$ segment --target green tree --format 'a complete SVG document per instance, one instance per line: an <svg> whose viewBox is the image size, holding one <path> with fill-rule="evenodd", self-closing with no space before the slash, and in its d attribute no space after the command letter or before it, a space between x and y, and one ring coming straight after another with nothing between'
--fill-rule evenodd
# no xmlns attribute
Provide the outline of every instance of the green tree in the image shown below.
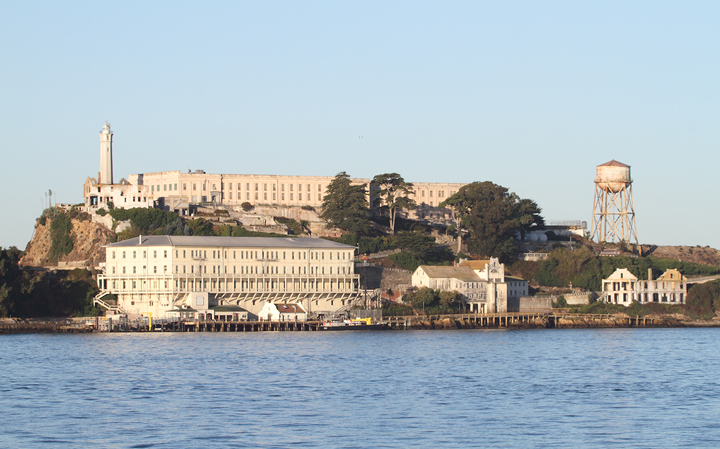
<svg viewBox="0 0 720 449"><path fill-rule="evenodd" d="M369 208L364 185L353 185L349 175L344 171L336 175L328 186L327 193L323 199L321 218L326 221L328 227L336 227L360 235L368 235L370 230Z"/></svg>
<svg viewBox="0 0 720 449"><path fill-rule="evenodd" d="M196 218L198 219L188 220L186 223L191 232L191 235L204 236L211 236L215 235L213 228L212 223L202 218Z"/></svg>
<svg viewBox="0 0 720 449"><path fill-rule="evenodd" d="M401 250L405 251L422 260L428 260L431 256L435 247L435 238L418 232L410 232L404 231L397 235L396 242Z"/></svg>
<svg viewBox="0 0 720 449"><path fill-rule="evenodd" d="M397 173L387 173L374 176L371 185L371 192L373 187L377 189L374 193L378 196L381 204L381 213L387 213L391 230L393 234L395 233L396 217L397 212L404 210L411 209L416 207L416 202L408 196L414 194L413 184L405 182L402 176Z"/></svg>
<svg viewBox="0 0 720 449"><path fill-rule="evenodd" d="M23 253L15 247L7 249L0 248L0 317L7 317L14 313L15 303L22 291L25 277L26 278L25 274L19 265L20 259Z"/></svg>
<svg viewBox="0 0 720 449"><path fill-rule="evenodd" d="M440 304L447 307L451 307L455 304L460 302L462 297L460 293L456 291L441 291L439 295Z"/></svg>
<svg viewBox="0 0 720 449"><path fill-rule="evenodd" d="M432 289L428 287L422 287L418 289L408 293L404 295L403 300L406 302L410 302L414 308L418 308L429 307L436 301L437 297L436 292Z"/></svg>
<svg viewBox="0 0 720 449"><path fill-rule="evenodd" d="M534 201L520 198L504 187L487 182L475 182L461 187L459 191L441 203L439 207L447 207L451 209L456 217L456 222L469 231L468 248L474 253L499 258L504 262L509 261L517 250L518 245L515 234L525 235L534 226L541 226L545 224L540 214L540 209Z"/></svg>

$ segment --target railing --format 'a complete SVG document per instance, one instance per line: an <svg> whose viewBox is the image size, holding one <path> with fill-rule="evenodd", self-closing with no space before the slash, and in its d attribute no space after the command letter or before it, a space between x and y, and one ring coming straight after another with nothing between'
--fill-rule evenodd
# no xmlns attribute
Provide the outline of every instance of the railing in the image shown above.
<svg viewBox="0 0 720 449"><path fill-rule="evenodd" d="M118 304L114 306L101 299L105 296L111 293L108 291L104 291L95 296L93 300L93 305L99 305L107 310L113 311L119 313L128 313Z"/></svg>

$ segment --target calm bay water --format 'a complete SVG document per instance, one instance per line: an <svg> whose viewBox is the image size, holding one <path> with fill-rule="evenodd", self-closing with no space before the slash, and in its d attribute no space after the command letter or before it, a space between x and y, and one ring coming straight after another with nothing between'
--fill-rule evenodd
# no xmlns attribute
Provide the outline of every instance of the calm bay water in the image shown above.
<svg viewBox="0 0 720 449"><path fill-rule="evenodd" d="M454 447L720 447L720 329L614 329L610 330L435 331L251 333L36 335L0 336L0 448L97 447L103 448L288 447Z"/></svg>

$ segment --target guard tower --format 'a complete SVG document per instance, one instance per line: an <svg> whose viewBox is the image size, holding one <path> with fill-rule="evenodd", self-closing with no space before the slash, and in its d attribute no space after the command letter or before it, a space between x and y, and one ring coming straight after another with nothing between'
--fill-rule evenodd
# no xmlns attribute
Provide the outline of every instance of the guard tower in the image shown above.
<svg viewBox="0 0 720 449"><path fill-rule="evenodd" d="M591 239L597 242L621 242L638 244L636 230L632 183L630 172L630 166L617 161L613 160L596 167L595 191Z"/></svg>
<svg viewBox="0 0 720 449"><path fill-rule="evenodd" d="M101 144L100 153L100 170L98 178L98 184L113 184L113 173L112 150L112 143L113 135L109 123L106 122L100 133L100 140Z"/></svg>

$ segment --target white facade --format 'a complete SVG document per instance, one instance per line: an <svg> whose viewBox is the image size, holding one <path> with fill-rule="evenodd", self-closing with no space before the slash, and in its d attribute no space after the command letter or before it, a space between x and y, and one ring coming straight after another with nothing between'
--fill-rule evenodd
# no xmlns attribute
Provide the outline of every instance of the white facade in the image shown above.
<svg viewBox="0 0 720 449"><path fill-rule="evenodd" d="M267 302L263 307L259 313L259 318L262 320L275 321L307 321L307 314L300 304L292 303L277 303Z"/></svg>
<svg viewBox="0 0 720 449"><path fill-rule="evenodd" d="M216 306L238 306L257 316L266 303L298 303L308 313L313 315L333 313L349 307L354 300L359 299L359 275L354 273L354 247L322 239L306 238L228 237L142 236L105 246L106 261L98 278L101 294L115 294L121 310L130 315L151 314L155 317L165 317L168 311L189 308L197 310L201 315Z"/></svg>
<svg viewBox="0 0 720 449"><path fill-rule="evenodd" d="M466 261L456 267L446 266L419 266L412 276L412 286L417 287L426 287L442 291L456 291L462 295L470 311L482 313L500 313L507 312L507 300L527 296L529 288L527 281L517 277L505 276L503 266L496 257L486 261Z"/></svg>
<svg viewBox="0 0 720 449"><path fill-rule="evenodd" d="M601 300L608 303L617 304L628 306L635 300L643 304L651 302L673 304L685 304L687 290L686 278L676 269L668 269L656 280L652 280L652 271L648 270L648 280L640 280L625 268L619 268L611 275L602 281L602 295Z"/></svg>

